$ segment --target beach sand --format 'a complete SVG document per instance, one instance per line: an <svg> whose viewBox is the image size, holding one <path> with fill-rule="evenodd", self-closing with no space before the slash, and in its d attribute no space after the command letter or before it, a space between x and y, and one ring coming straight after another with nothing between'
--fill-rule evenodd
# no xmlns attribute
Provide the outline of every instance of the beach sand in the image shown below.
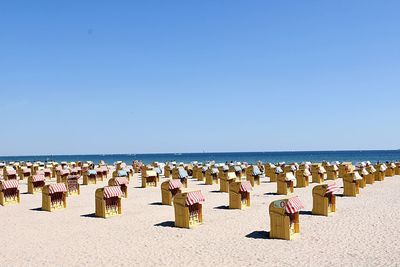
<svg viewBox="0 0 400 267"><path fill-rule="evenodd" d="M268 239L269 223L268 205L271 201L283 197L274 194L276 190L276 183L269 183L266 178L260 186L255 187L251 194L251 208L244 210L230 210L226 208L229 200L228 194L219 192L219 185L206 185L202 182L189 180L189 187L202 190L206 200L203 206L203 214L204 224L193 229L180 229L174 227L174 207L161 205L161 187L142 189L136 174L129 186L129 199L123 199L123 215L108 219L94 218L96 188L104 186L106 182L81 187L81 196L68 197L68 209L52 213L41 211L41 194L32 195L26 194L26 182L21 181L21 205L0 207L1 229L0 266L31 266L35 265L72 266L93 265L146 266L175 265L182 266L216 265L243 266L255 265L270 266L392 266L400 265L400 200L399 196L400 184L400 176L388 177L382 182L377 182L362 189L358 198L341 197L342 189L337 193L337 213L328 217L310 215L312 207L312 184L307 188L295 188L295 194L299 196L305 207L300 216L300 235L292 241ZM342 187L341 178L336 183Z"/></svg>

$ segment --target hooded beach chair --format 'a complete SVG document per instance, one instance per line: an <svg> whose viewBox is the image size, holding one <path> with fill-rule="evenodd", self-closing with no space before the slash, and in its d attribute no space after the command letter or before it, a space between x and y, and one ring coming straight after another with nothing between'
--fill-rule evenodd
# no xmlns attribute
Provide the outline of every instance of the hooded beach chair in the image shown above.
<svg viewBox="0 0 400 267"><path fill-rule="evenodd" d="M103 179L107 177L104 177L103 172L103 168L98 166L99 167L95 167L94 169L96 172L96 177L97 181L103 181L105 180ZM119 175L117 174L115 177L116 177ZM114 173L113 171L113 175L114 177Z"/></svg>
<svg viewBox="0 0 400 267"><path fill-rule="evenodd" d="M121 190L120 186L107 186L103 188L98 188L95 193L95 216L103 218L107 218L123 214L122 213L122 203L121 198L123 193Z"/></svg>
<svg viewBox="0 0 400 267"><path fill-rule="evenodd" d="M395 175L396 165L396 164L392 162L387 164L387 168L385 174L386 177L393 177Z"/></svg>
<svg viewBox="0 0 400 267"><path fill-rule="evenodd" d="M277 194L280 195L287 195L294 192L294 182L296 179L292 172L288 172L286 173L281 173L278 175L277 182Z"/></svg>
<svg viewBox="0 0 400 267"><path fill-rule="evenodd" d="M395 171L395 175L400 175L400 162L396 162L395 165L396 166Z"/></svg>
<svg viewBox="0 0 400 267"><path fill-rule="evenodd" d="M278 175L283 172L282 168L279 166L275 167L271 167L270 178L270 182L277 182Z"/></svg>
<svg viewBox="0 0 400 267"><path fill-rule="evenodd" d="M237 179L241 180L243 175L243 171L241 167L242 166L236 165L231 166L229 168L229 172L234 172L237 178Z"/></svg>
<svg viewBox="0 0 400 267"><path fill-rule="evenodd" d="M248 167L247 166L246 173L246 178L251 184L253 188L256 185L260 185L261 181L261 179L262 173L257 165L253 165Z"/></svg>
<svg viewBox="0 0 400 267"><path fill-rule="evenodd" d="M276 166L274 164L270 163L266 163L264 166L265 175L270 178L271 183L272 182L276 182L276 180L272 180L271 181L271 176L275 176L272 179L276 178L275 175L275 170Z"/></svg>
<svg viewBox="0 0 400 267"><path fill-rule="evenodd" d="M339 190L339 189L336 184L332 183L334 184L324 184L315 186L312 191L313 201L312 215L313 214L318 215L327 216L332 213L336 212L336 197L333 193Z"/></svg>
<svg viewBox="0 0 400 267"><path fill-rule="evenodd" d="M28 167L20 167L19 170L19 176L20 180L28 179L31 175L32 172L30 168Z"/></svg>
<svg viewBox="0 0 400 267"><path fill-rule="evenodd" d="M220 192L224 192L229 193L229 188L231 183L236 181L238 178L235 173L236 172L227 172L226 175L220 176Z"/></svg>
<svg viewBox="0 0 400 267"><path fill-rule="evenodd" d="M361 179L359 184L360 188L365 188L367 183L366 182L369 175L369 173L365 167L363 168L361 168L357 170L360 175L363 178Z"/></svg>
<svg viewBox="0 0 400 267"><path fill-rule="evenodd" d="M97 173L99 173L95 170L88 170L83 173L83 185L96 184L97 184Z"/></svg>
<svg viewBox="0 0 400 267"><path fill-rule="evenodd" d="M233 181L229 186L229 208L232 209L242 209L250 207L250 192L252 189L251 183L248 181Z"/></svg>
<svg viewBox="0 0 400 267"><path fill-rule="evenodd" d="M144 174L142 171L142 188L145 188L150 186L153 187L157 187L157 173L153 170L147 170Z"/></svg>
<svg viewBox="0 0 400 267"><path fill-rule="evenodd" d="M312 182L315 183L322 183L325 179L326 181L327 176L325 168L320 164L313 164L311 168L312 178Z"/></svg>
<svg viewBox="0 0 400 267"><path fill-rule="evenodd" d="M28 180L28 193L30 194L41 193L42 191L42 189L45 185L45 181L46 179L43 173L38 173L34 175L29 177Z"/></svg>
<svg viewBox="0 0 400 267"><path fill-rule="evenodd" d="M366 177L366 183L369 184L373 184L375 181L375 174L376 170L373 165L368 165L366 168L367 172L368 170L368 175Z"/></svg>
<svg viewBox="0 0 400 267"><path fill-rule="evenodd" d="M127 178L125 177L113 177L115 178L111 178L108 182L108 185L111 186L120 186L122 193L122 197L124 198L128 198L128 186L129 182Z"/></svg>
<svg viewBox="0 0 400 267"><path fill-rule="evenodd" d="M44 169L43 170L43 174L45 178L46 179L51 180L53 176L52 175L53 172L52 169L51 165L46 165Z"/></svg>
<svg viewBox="0 0 400 267"><path fill-rule="evenodd" d="M337 165L331 165L333 164L326 166L327 180L335 180L339 178L339 169Z"/></svg>
<svg viewBox="0 0 400 267"><path fill-rule="evenodd" d="M312 175L308 167L309 166L300 166L300 168L296 173L296 186L297 188L301 188L309 186L309 182L310 178Z"/></svg>
<svg viewBox="0 0 400 267"><path fill-rule="evenodd" d="M347 174L353 171L353 167L354 168L351 162L343 162L338 166L339 168L339 177L342 178Z"/></svg>
<svg viewBox="0 0 400 267"><path fill-rule="evenodd" d="M300 233L299 211L304 207L300 200L296 195L292 197L283 199L276 200L270 203L269 207L270 223L270 238L275 239L280 239L289 240L293 239L296 235Z"/></svg>
<svg viewBox="0 0 400 267"><path fill-rule="evenodd" d="M188 186L188 181L189 175L187 171L182 167L178 167L178 176L177 180L178 178L186 189Z"/></svg>
<svg viewBox="0 0 400 267"><path fill-rule="evenodd" d="M164 167L164 176L167 178L171 178L172 173L171 172L172 168L173 170L173 166L168 164L167 163Z"/></svg>
<svg viewBox="0 0 400 267"><path fill-rule="evenodd" d="M11 180L6 180L0 181L0 204L3 206L14 204L18 204L20 203L20 199L19 182L16 178Z"/></svg>
<svg viewBox="0 0 400 267"><path fill-rule="evenodd" d="M80 177L78 174L73 175L70 174L66 176L62 176L62 184L63 182L66 186L67 190L67 196L73 196L80 195L80 185L78 181Z"/></svg>
<svg viewBox="0 0 400 267"><path fill-rule="evenodd" d="M386 166L385 164L379 164L379 163L375 165L376 172L375 173L375 181L384 181L387 167Z"/></svg>
<svg viewBox="0 0 400 267"><path fill-rule="evenodd" d="M171 179L166 181L165 181L161 184L161 188L162 204L165 205L172 205L174 197L179 193L183 192L182 191L183 186L179 179Z"/></svg>
<svg viewBox="0 0 400 267"><path fill-rule="evenodd" d="M13 167L7 166L3 168L3 179L6 180L17 180L17 172Z"/></svg>
<svg viewBox="0 0 400 267"><path fill-rule="evenodd" d="M52 212L57 210L64 209L67 207L67 200L66 202L67 194L67 188L65 184L63 183L56 183L58 184L45 185L42 189L42 210Z"/></svg>
<svg viewBox="0 0 400 267"><path fill-rule="evenodd" d="M219 184L218 175L218 168L214 167L209 167L206 172L205 177L206 175L205 181L206 179L205 184L209 185L218 184Z"/></svg>
<svg viewBox="0 0 400 267"><path fill-rule="evenodd" d="M198 173L197 176L197 180L200 181L205 181L206 173L206 172L208 169L208 167L206 166L201 166L203 167L199 167Z"/></svg>
<svg viewBox="0 0 400 267"><path fill-rule="evenodd" d="M65 180L70 174L70 170L68 169L62 169L57 172L57 183L62 183L64 179Z"/></svg>
<svg viewBox="0 0 400 267"><path fill-rule="evenodd" d="M343 178L343 185L344 191L343 195L345 196L356 197L358 193L359 195L360 181L363 179L357 171L353 171L355 172L347 173Z"/></svg>
<svg viewBox="0 0 400 267"><path fill-rule="evenodd" d="M198 225L202 224L203 219L202 216L202 203L206 200L199 189L194 191L189 191L183 192L176 194L173 203L174 203L175 219L175 226L182 228L191 228Z"/></svg>

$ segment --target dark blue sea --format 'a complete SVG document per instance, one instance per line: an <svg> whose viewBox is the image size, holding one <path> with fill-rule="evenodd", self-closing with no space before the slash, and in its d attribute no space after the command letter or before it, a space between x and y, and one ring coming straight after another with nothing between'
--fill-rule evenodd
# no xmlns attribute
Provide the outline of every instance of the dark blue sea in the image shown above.
<svg viewBox="0 0 400 267"><path fill-rule="evenodd" d="M349 161L354 163L368 160L372 162L381 161L381 162L390 161L400 161L400 150L369 150L367 151L307 151L285 152L240 152L218 153L182 153L176 154L172 153L160 154L123 154L101 155L54 155L32 156L0 156L0 161L48 161L52 160L57 161L92 161L96 163L103 159L107 163L111 164L119 160L129 163L135 160L140 160L147 164L154 161L163 162L169 161L186 162L196 161L203 162L213 160L217 162L236 161L254 163L258 161L278 163L276 162L301 162L305 161L320 162L324 160L329 161Z"/></svg>

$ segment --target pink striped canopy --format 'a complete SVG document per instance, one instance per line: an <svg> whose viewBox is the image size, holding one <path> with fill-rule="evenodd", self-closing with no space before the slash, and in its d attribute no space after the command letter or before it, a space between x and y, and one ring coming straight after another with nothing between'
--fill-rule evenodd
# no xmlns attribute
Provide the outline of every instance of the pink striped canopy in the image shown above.
<svg viewBox="0 0 400 267"><path fill-rule="evenodd" d="M55 183L57 184L53 184L49 185L49 193L52 194L62 192L67 192L67 189L65 184L63 183Z"/></svg>
<svg viewBox="0 0 400 267"><path fill-rule="evenodd" d="M121 189L120 186L108 186L104 187L104 197L106 198L117 197L121 197L122 195L123 194Z"/></svg>
<svg viewBox="0 0 400 267"><path fill-rule="evenodd" d="M8 168L6 169L7 175L16 175L16 170L12 168Z"/></svg>
<svg viewBox="0 0 400 267"><path fill-rule="evenodd" d="M305 208L304 207L299 198L297 196L292 198L291 198L287 201L285 209L286 213L291 214L293 214L297 212L303 208Z"/></svg>
<svg viewBox="0 0 400 267"><path fill-rule="evenodd" d="M171 190L182 187L182 184L180 180L178 179L172 179L174 180L170 180L169 183L169 190Z"/></svg>
<svg viewBox="0 0 400 267"><path fill-rule="evenodd" d="M115 185L125 185L129 184L129 182L127 178L125 177L117 177L113 180L115 181Z"/></svg>
<svg viewBox="0 0 400 267"><path fill-rule="evenodd" d="M44 170L39 170L35 173L38 175L44 175L45 174Z"/></svg>
<svg viewBox="0 0 400 267"><path fill-rule="evenodd" d="M339 190L338 186L334 183L333 184L329 184L327 187L327 190L325 194L328 195L326 194L331 194Z"/></svg>
<svg viewBox="0 0 400 267"><path fill-rule="evenodd" d="M51 173L51 170L47 168L42 171L45 173Z"/></svg>
<svg viewBox="0 0 400 267"><path fill-rule="evenodd" d="M240 191L243 192L250 192L252 189L251 183L248 181L242 181L240 187Z"/></svg>
<svg viewBox="0 0 400 267"><path fill-rule="evenodd" d="M70 174L70 171L66 169L62 169L61 171L60 169L60 175L65 175Z"/></svg>
<svg viewBox="0 0 400 267"><path fill-rule="evenodd" d="M186 205L190 206L191 205L198 203L201 203L205 201L205 199L200 190L198 191L188 192L187 195L186 201Z"/></svg>
<svg viewBox="0 0 400 267"><path fill-rule="evenodd" d="M33 176L32 179L33 182L45 181L45 176L41 174L37 174Z"/></svg>
<svg viewBox="0 0 400 267"><path fill-rule="evenodd" d="M27 168L25 168L22 170L23 174L30 174L31 173L31 169Z"/></svg>
<svg viewBox="0 0 400 267"><path fill-rule="evenodd" d="M8 180L6 181L1 181L1 186L3 190L5 190L13 188L17 188L17 189L19 188L19 184L18 180Z"/></svg>

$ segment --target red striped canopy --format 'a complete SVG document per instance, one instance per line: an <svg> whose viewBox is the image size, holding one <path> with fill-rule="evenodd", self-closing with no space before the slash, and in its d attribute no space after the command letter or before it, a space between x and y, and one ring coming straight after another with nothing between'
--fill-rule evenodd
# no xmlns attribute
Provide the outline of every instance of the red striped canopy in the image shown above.
<svg viewBox="0 0 400 267"><path fill-rule="evenodd" d="M51 173L51 170L47 168L42 171L45 173Z"/></svg>
<svg viewBox="0 0 400 267"><path fill-rule="evenodd" d="M18 180L8 180L6 181L1 181L1 186L3 190L5 190L13 188L17 188L17 189L19 188L19 184Z"/></svg>
<svg viewBox="0 0 400 267"><path fill-rule="evenodd" d="M117 177L113 180L115 181L115 185L125 185L129 184L129 182L127 178L125 177Z"/></svg>
<svg viewBox="0 0 400 267"><path fill-rule="evenodd" d="M326 193L324 194L331 194L339 190L338 186L334 183L332 184L328 184Z"/></svg>
<svg viewBox="0 0 400 267"><path fill-rule="evenodd" d="M198 203L201 203L205 201L205 199L200 190L198 191L188 192L187 195L186 201L186 205L190 206L191 205Z"/></svg>
<svg viewBox="0 0 400 267"><path fill-rule="evenodd" d="M41 174L37 174L33 176L32 179L33 182L45 181L45 176Z"/></svg>
<svg viewBox="0 0 400 267"><path fill-rule="evenodd" d="M117 197L121 197L122 195L123 194L121 189L120 186L108 186L104 187L104 197L106 198Z"/></svg>
<svg viewBox="0 0 400 267"><path fill-rule="evenodd" d="M251 183L248 181L242 181L240 187L240 191L243 192L250 192L252 189Z"/></svg>
<svg viewBox="0 0 400 267"><path fill-rule="evenodd" d="M286 204L285 210L288 214L292 214L297 212L303 208L305 208L304 207L299 198L297 196L289 199L288 200Z"/></svg>
<svg viewBox="0 0 400 267"><path fill-rule="evenodd" d="M182 187L182 184L180 180L178 179L172 179L174 180L170 180L169 183L169 190L171 190Z"/></svg>
<svg viewBox="0 0 400 267"><path fill-rule="evenodd" d="M31 169L27 168L25 168L22 170L23 174L30 174L31 173Z"/></svg>
<svg viewBox="0 0 400 267"><path fill-rule="evenodd" d="M65 184L63 183L55 183L57 184L53 184L49 185L49 193L52 194L62 192L67 192L67 189Z"/></svg>

